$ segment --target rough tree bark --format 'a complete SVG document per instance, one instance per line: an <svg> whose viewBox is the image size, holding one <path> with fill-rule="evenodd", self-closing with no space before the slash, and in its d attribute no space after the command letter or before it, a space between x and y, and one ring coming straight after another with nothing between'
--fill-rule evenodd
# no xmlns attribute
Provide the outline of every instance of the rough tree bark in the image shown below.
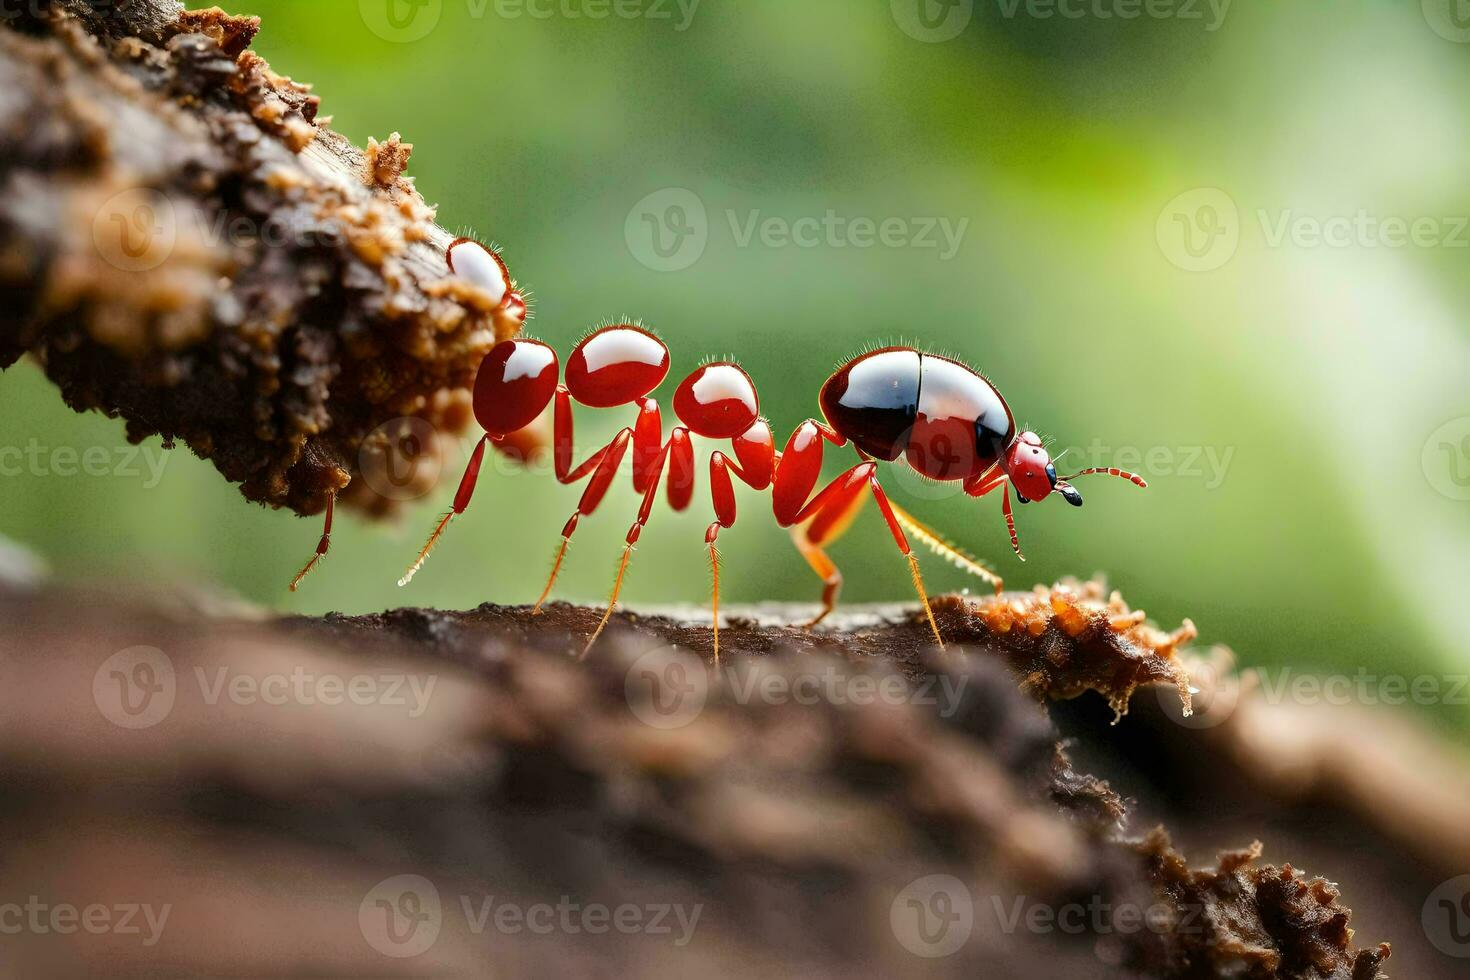
<svg viewBox="0 0 1470 980"><path fill-rule="evenodd" d="M125 971L261 975L700 975L1332 978L1374 980L1388 947L1358 948L1336 886L1260 859L1249 837L1204 870L1191 870L1164 830L1137 821L1110 783L1077 768L1038 698L1074 694L1106 706L1145 673L1169 677L1179 665L1172 635L1150 630L1094 586L943 605L952 648L938 655L913 611L862 610L819 635L749 621L731 630L724 670L707 670L708 625L624 615L585 664L570 656L592 624L590 610L558 604L534 622L526 610L487 606L461 615L409 609L373 617L280 621L57 592L0 596L0 616L17 625L0 639L0 767L13 789L3 825L9 888L45 895L61 882L91 899L173 902L172 924L153 948L34 935L15 947L16 976L56 962L81 973L106 962ZM694 922L686 935L602 933L560 926L547 935L475 917L490 897L505 907L670 907ZM417 910L433 897L434 942L403 959L371 910L411 891ZM329 698L319 678L376 689L365 699ZM271 676L304 678L283 706L266 696ZM114 683L147 664L152 697ZM938 931L913 917L924 908L951 923ZM1001 604L1013 625L995 628Z"/></svg>
<svg viewBox="0 0 1470 980"><path fill-rule="evenodd" d="M317 514L339 490L345 503L378 514L394 506L357 475L400 451L439 452L438 439L462 431L470 418L468 388L484 351L516 326L493 317L491 297L446 271L442 255L450 239L403 171L412 147L394 137L360 152L317 116L319 99L248 51L259 21L211 10L186 13L172 0L55 0L8 16L0 38L0 224L0 368L31 352L76 410L100 410L126 420L130 439L182 440L256 502ZM394 426L411 417L428 423L403 432L431 445L403 445Z"/></svg>

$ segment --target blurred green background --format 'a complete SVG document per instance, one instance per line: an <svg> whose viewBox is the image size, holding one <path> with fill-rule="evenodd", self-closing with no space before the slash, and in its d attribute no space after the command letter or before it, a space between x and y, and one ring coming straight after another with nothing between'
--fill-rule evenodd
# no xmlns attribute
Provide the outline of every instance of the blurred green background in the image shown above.
<svg viewBox="0 0 1470 980"><path fill-rule="evenodd" d="M674 371L663 395L702 357L733 353L756 379L780 440L816 409L816 392L835 364L869 342L900 337L961 355L996 381L1021 421L1075 450L1064 464L1142 465L1150 490L1092 477L1080 512L1055 501L1017 511L1027 565L1010 555L997 500L974 501L890 474L892 495L995 565L1013 587L1097 571L1167 627L1187 616L1249 664L1445 673L1468 668L1461 620L1470 590L1470 234L1456 218L1470 213L1470 23L1416 2L1161 3L1128 20L1129 0L1072 0L1073 17L1009 0L702 0L530 0L241 0L230 9L266 19L257 47L278 70L315 85L337 127L358 143L399 129L417 148L410 171L446 226L501 243L514 274L535 293L534 334L565 350L600 319L634 314L656 327L673 348ZM452 493L461 461L397 528L344 520L328 564L294 597L284 587L315 543L318 523L248 505L211 467L181 450L168 457L160 479L8 471L3 483L4 532L42 554L63 577L213 580L278 609L366 611L402 604L454 606L533 600L578 490L529 475L494 475L408 591L393 584ZM770 517L769 498L742 491L740 523L723 537L726 601L816 600L820 586ZM695 508L681 516L659 507L634 561L625 597L630 604L707 601L702 532L711 517L703 477ZM2 379L6 445L116 449L122 423L70 413L29 363ZM636 501L625 481L579 533L557 594L592 601L604 596ZM872 507L834 550L852 602L911 598L906 572ZM699 259L674 272L652 269L644 214L668 218L669 188L690 190L707 213ZM904 229L893 241L862 247L862 232L806 248L743 231L751 220L823 218L829 213ZM620 412L582 413L579 448L627 421ZM956 252L925 246L926 218L964 229ZM977 585L933 557L924 564L935 591ZM1408 244L1359 218L1426 223ZM1323 242L1310 229L1329 219L1341 219Z"/></svg>

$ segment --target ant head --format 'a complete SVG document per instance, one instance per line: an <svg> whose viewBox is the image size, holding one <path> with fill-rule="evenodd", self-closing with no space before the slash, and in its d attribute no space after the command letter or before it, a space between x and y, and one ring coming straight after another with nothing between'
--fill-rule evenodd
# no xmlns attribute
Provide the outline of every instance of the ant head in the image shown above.
<svg viewBox="0 0 1470 980"><path fill-rule="evenodd" d="M740 366L727 362L713 362L702 366L692 373L679 385L672 404L680 421L696 434L706 438L732 439L750 429L759 416L758 396L753 382Z"/></svg>
<svg viewBox="0 0 1470 980"><path fill-rule="evenodd" d="M1028 430L1021 433L1006 452L1004 460L1004 469L1016 488L1019 501L1024 502L1039 501L1054 492L1058 492L1073 506L1081 506L1083 502L1081 495L1069 484L1058 479L1055 467L1048 452L1037 434Z"/></svg>
<svg viewBox="0 0 1470 980"><path fill-rule="evenodd" d="M473 239L462 238L454 240L446 251L446 261L451 272L482 290L493 304L492 315L495 321L497 337L515 336L525 324L527 310L523 295L517 290L505 264L498 254Z"/></svg>

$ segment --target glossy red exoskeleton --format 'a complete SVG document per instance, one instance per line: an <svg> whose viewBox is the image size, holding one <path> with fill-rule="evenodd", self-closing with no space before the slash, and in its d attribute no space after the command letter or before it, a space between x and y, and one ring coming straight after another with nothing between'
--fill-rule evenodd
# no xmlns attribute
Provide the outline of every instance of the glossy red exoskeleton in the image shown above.
<svg viewBox="0 0 1470 980"><path fill-rule="evenodd" d="M1116 468L1093 468L1060 478L1038 435L1018 430L1005 400L988 380L958 361L905 347L887 347L853 358L826 381L818 397L824 419L803 421L778 453L769 423L760 416L756 385L738 364L722 361L701 365L678 385L671 402L679 423L665 439L659 402L649 396L669 374L670 355L662 341L640 325L616 324L599 328L575 346L563 369L552 347L523 337L499 343L483 360L474 387L474 414L486 433L475 447L453 504L399 584L404 586L421 567L451 520L469 505L488 446L514 439L552 406L554 475L564 484L587 481L578 506L567 520L537 612L548 597L580 521L598 508L630 450L633 487L643 500L628 532L608 608L586 647L590 650L616 605L633 548L650 516L661 483L674 510L685 510L692 501L695 482L694 436L729 443L729 452L714 450L708 465L714 517L704 536L713 568L714 644L718 660L719 533L737 521L734 477L758 491L771 490L776 522L791 529L797 548L824 583L822 612L808 625L819 623L835 606L843 577L823 549L846 529L867 497L873 497L906 563L936 639L942 644L908 534L1001 591L1001 579L891 501L878 480L878 461L902 462L929 480L958 482L974 498L999 490L1012 547L1021 555L1010 498L1012 485L1021 502L1038 501L1054 493L1079 507L1083 499L1069 481L1086 474L1107 473L1146 487L1144 479ZM633 407L635 419L579 464L573 451L573 402L596 408ZM854 447L859 462L818 490L825 446Z"/></svg>

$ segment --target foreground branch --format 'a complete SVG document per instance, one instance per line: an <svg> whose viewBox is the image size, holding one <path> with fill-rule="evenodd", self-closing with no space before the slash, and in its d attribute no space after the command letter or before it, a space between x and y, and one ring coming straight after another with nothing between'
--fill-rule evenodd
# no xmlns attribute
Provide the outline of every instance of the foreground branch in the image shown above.
<svg viewBox="0 0 1470 980"><path fill-rule="evenodd" d="M913 611L858 610L817 636L738 613L723 671L714 673L682 644L707 642L708 627L670 618L621 616L586 664L571 656L595 611L557 604L542 616L490 606L463 615L411 609L372 617L260 621L202 611L44 592L0 597L0 615L18 626L0 637L0 772L18 789L4 823L8 887L36 891L81 874L100 882L147 883L142 898L175 903L170 928L157 947L114 949L73 937L30 936L15 949L21 971L60 953L138 972L309 974L690 976L772 973L818 976L1225 977L1375 980L1388 948L1357 948L1335 886L1259 860L1260 846L1226 853L1208 870L1191 870L1164 832L1128 833L1128 807L1107 783L1077 767L1027 689L1040 696L1032 654L1048 647L1054 684L1089 662L1094 678L1127 674L1101 664L1175 657L1078 629L1066 605L1036 628L993 630L983 622L995 607L946 605L949 629L970 628L967 645L936 658ZM488 899L495 908L664 908L688 929L664 933L555 927L551 935L476 923ZM433 940L410 953L370 913L404 899L432 916ZM1066 928L1004 927L1015 909L1029 922L1067 922ZM1127 910L1148 911L1150 927L1121 924ZM923 910L946 918L954 933L914 917ZM143 678L151 695L113 680ZM66 823L35 832L64 811Z"/></svg>
<svg viewBox="0 0 1470 980"><path fill-rule="evenodd" d="M248 51L259 21L208 11L186 13L164 0L107 5L73 0L51 4L48 13L10 16L0 32L0 307L0 368L32 352L73 408L122 416L134 441L156 434L188 444L254 501L316 514L343 488L345 502L376 513L394 505L359 476L366 466L388 471L394 454L439 452L438 439L462 430L470 418L468 387L483 353L512 325L496 323L490 296L447 273L441 256L450 239L403 171L411 148L395 138L360 153L317 116L319 99ZM424 420L405 440L386 422L407 417ZM389 497L409 497L415 488L387 487ZM426 474L435 467L400 467Z"/></svg>

